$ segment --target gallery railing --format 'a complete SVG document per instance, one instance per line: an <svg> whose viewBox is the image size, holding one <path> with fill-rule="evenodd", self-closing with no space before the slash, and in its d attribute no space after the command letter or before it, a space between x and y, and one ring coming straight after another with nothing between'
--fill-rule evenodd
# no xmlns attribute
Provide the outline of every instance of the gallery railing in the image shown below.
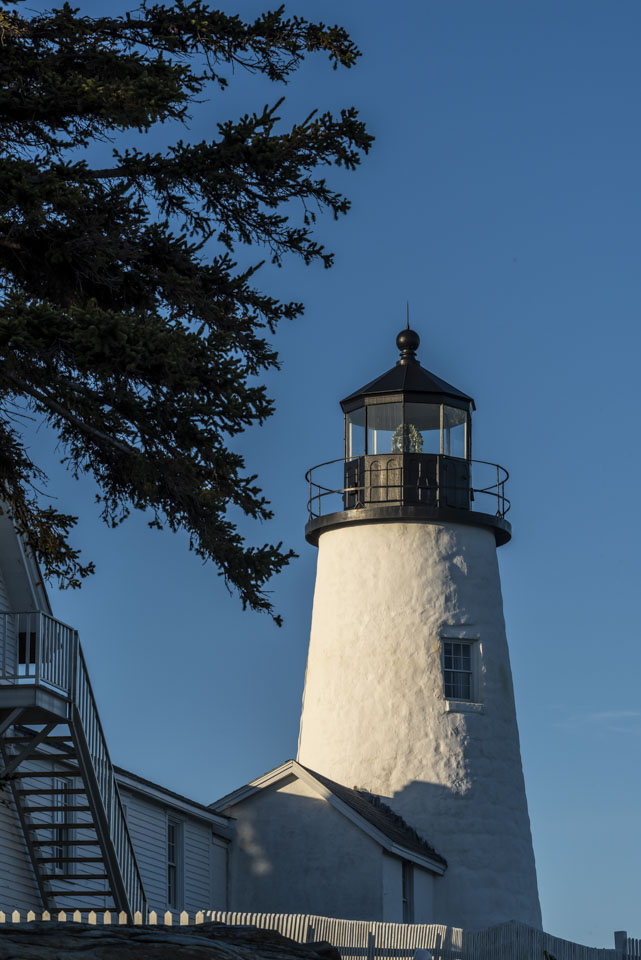
<svg viewBox="0 0 641 960"><path fill-rule="evenodd" d="M310 521L338 511L388 505L450 508L480 512L504 518L510 509L510 501L505 494L505 485L509 477L508 471L500 465L485 461L460 459L437 454L408 454L402 453L341 458L317 465L309 469L305 476L309 486L308 512Z"/></svg>

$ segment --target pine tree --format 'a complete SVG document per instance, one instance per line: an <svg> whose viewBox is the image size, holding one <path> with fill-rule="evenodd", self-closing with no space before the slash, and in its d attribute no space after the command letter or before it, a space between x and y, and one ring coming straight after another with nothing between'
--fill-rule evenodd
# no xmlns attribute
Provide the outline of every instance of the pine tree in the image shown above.
<svg viewBox="0 0 641 960"><path fill-rule="evenodd" d="M144 137L161 123L188 122L190 105L210 95L222 95L239 67L278 83L287 81L308 52L324 52L334 67L352 67L360 54L343 28L286 16L283 6L249 23L211 8L199 0L144 4L126 15L91 18L68 6L27 17L16 0L0 0L0 473L2 500L48 576L63 586L77 586L95 567L82 559L69 537L77 518L48 505L39 491L47 479L43 467L33 461L24 440L24 411L46 421L60 439L66 464L76 478L89 473L98 482L100 514L109 525L120 523L133 508L150 511L150 525L186 531L195 553L212 562L248 608L274 613L263 586L294 555L279 544L247 545L227 513L235 506L257 521L271 516L268 502L230 443L239 432L268 418L274 406L259 378L279 361L268 339L281 319L300 316L302 303L277 301L254 286L256 268L240 269L233 255L239 244L263 248L277 265L287 253L330 267L333 257L313 238L315 211L325 209L338 219L350 206L319 174L324 165L355 169L372 141L355 109L313 114L291 126L279 119L280 101L238 119L217 123L213 138L195 144L178 139L165 151L145 151ZM99 169L88 161L95 143L114 142L111 164ZM143 141L118 149L118 137Z"/></svg>

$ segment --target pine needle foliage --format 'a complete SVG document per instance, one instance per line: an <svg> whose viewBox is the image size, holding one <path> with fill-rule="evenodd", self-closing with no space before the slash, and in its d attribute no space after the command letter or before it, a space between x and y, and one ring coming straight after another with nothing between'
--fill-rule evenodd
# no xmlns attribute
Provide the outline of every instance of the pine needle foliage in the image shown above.
<svg viewBox="0 0 641 960"><path fill-rule="evenodd" d="M161 123L188 124L190 106L213 95L219 97L240 69L284 84L308 53L325 53L333 67L352 67L360 54L344 29L288 16L283 6L248 23L197 0L145 4L125 15L90 18L67 4L46 13L28 13L17 0L0 0L0 476L2 499L50 579L75 588L95 567L83 560L69 537L77 517L57 511L42 495L46 471L32 459L24 435L25 415L45 421L58 435L66 464L76 478L89 473L97 482L101 518L114 526L135 509L151 511L151 525L186 531L193 551L212 562L246 607L275 614L264 584L294 556L280 544L248 545L228 515L234 507L258 521L272 517L268 502L229 441L249 426L262 423L274 410L260 377L279 363L268 338L280 321L301 315L302 303L279 301L257 290L254 275L266 258L279 265L288 253L330 267L333 256L313 238L316 213L325 210L338 219L350 205L319 173L324 167L355 168L372 141L355 109L312 114L291 126L279 119L281 100L237 119L212 124L212 138L195 144L179 138L163 151L118 147L118 140L140 141ZM260 263L241 269L233 256L239 244L261 248ZM112 161L103 169L89 163L93 146L108 143Z"/></svg>

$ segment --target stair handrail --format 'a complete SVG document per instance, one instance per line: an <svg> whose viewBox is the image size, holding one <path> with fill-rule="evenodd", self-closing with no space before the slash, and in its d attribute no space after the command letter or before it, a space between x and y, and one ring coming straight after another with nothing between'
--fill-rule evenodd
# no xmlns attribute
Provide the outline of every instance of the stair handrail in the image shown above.
<svg viewBox="0 0 641 960"><path fill-rule="evenodd" d="M88 785L97 808L97 818L111 848L106 851L117 890L112 891L125 911L132 917L137 910L146 918L147 904L143 886L106 741L77 630L41 611L0 611L0 682L21 685L25 683L54 690L65 697L78 720L80 742L78 746L91 770L98 792Z"/></svg>
<svg viewBox="0 0 641 960"><path fill-rule="evenodd" d="M146 918L147 902L117 783L115 776L82 649L77 632L74 637L75 648L72 701L78 713L108 827L109 837L115 853L118 869L124 885L127 904L126 910L132 917L137 910Z"/></svg>

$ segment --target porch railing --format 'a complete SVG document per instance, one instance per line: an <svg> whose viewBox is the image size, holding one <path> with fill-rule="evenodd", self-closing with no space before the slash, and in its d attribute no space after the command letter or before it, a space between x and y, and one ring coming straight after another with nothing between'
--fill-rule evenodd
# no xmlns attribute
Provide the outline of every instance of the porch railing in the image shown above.
<svg viewBox="0 0 641 960"><path fill-rule="evenodd" d="M44 685L52 688L68 697L72 694L74 664L76 657L76 630L42 612L28 611L24 612L0 612L0 682L15 684Z"/></svg>
<svg viewBox="0 0 641 960"><path fill-rule="evenodd" d="M95 785L92 795L97 808L96 813L109 839L111 851L115 856L114 866L122 879L124 895L130 912L146 910L146 900L110 757L77 631L44 613L33 611L22 612L0 611L0 690L7 685L28 685L41 686L63 695L70 704L69 722L76 725L76 740L81 758L90 768L93 785L86 785L88 790Z"/></svg>

